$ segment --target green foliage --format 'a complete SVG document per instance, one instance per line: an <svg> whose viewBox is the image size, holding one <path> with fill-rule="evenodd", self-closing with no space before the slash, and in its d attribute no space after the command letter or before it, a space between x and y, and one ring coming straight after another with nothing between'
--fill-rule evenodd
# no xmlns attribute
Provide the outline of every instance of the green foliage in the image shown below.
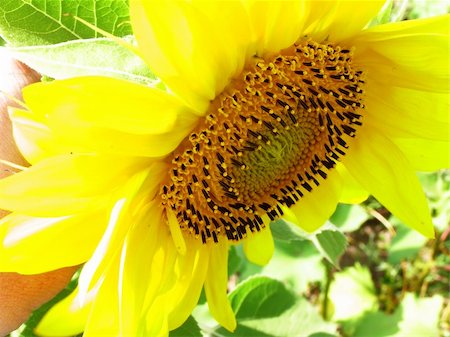
<svg viewBox="0 0 450 337"><path fill-rule="evenodd" d="M192 316L188 316L190 317L178 328L174 330L169 332L169 337L200 337L203 335L202 334L198 325L194 318Z"/></svg>
<svg viewBox="0 0 450 337"><path fill-rule="evenodd" d="M281 283L266 277L251 277L243 282L230 294L229 299L234 312L238 320L247 319L274 317L278 316L292 306L295 302L295 296Z"/></svg>
<svg viewBox="0 0 450 337"><path fill-rule="evenodd" d="M327 230L323 230L317 233L313 241L316 247L329 262L336 266L338 265L338 260L344 252L347 245L347 240L343 233L336 229L331 229Z"/></svg>
<svg viewBox="0 0 450 337"><path fill-rule="evenodd" d="M329 290L329 297L333 305L333 320L340 321L351 320L360 316L366 311L375 310L378 308L378 303L374 286L369 269L358 264L356 264L352 267L347 268L340 272L335 274Z"/></svg>
<svg viewBox="0 0 450 337"><path fill-rule="evenodd" d="M330 219L331 224L332 223L342 231L345 232L351 232L359 229L362 224L367 221L370 217L366 210L360 205L339 204L336 210Z"/></svg>
<svg viewBox="0 0 450 337"><path fill-rule="evenodd" d="M439 15L443 13L450 13L450 2L443 0L410 0L407 12L407 18L412 19L424 18Z"/></svg>
<svg viewBox="0 0 450 337"><path fill-rule="evenodd" d="M439 337L438 324L439 313L443 303L443 297L437 295L430 298L418 298L411 294L407 294L399 306L391 316L381 312L372 312L364 316L357 326L355 331L352 337L365 337L369 336L388 337L407 337L416 336Z"/></svg>
<svg viewBox="0 0 450 337"><path fill-rule="evenodd" d="M318 251L325 258L334 265L337 265L338 260L345 250L347 243L345 236L337 227L330 223L327 224L315 232L310 234L303 231L294 225L282 219L272 222L271 226L272 234L275 240L278 240L293 243L298 243L305 240L308 240L312 242Z"/></svg>
<svg viewBox="0 0 450 337"><path fill-rule="evenodd" d="M40 73L55 79L61 79L78 76L95 75L112 77L124 79L144 84L154 84L156 79L142 59L126 48L109 39L102 38L92 39L75 40L52 45L53 46L40 46L9 48L15 57Z"/></svg>
<svg viewBox="0 0 450 337"><path fill-rule="evenodd" d="M286 288L281 282L265 277L251 277L239 285L229 296L229 298L236 316L238 324L236 331L232 334L221 327L212 334L214 336L287 336L302 336L306 337L316 333L336 333L336 325L332 323L328 323L323 320L315 308L304 298L299 298L291 291Z"/></svg>
<svg viewBox="0 0 450 337"><path fill-rule="evenodd" d="M396 224L396 234L393 238L387 250L388 254L388 262L393 265L398 264L405 259L411 259L415 257L418 253L421 248L426 242L426 238L421 235L413 230L400 223L398 219L392 218L390 222Z"/></svg>
<svg viewBox="0 0 450 337"><path fill-rule="evenodd" d="M99 28L118 36L124 36L132 34L129 18L129 10L128 1L120 0L66 0L62 1L48 0L6 0L0 2L0 36L12 46L27 46L55 44L71 40L97 38L99 34L76 20L75 16L80 17Z"/></svg>

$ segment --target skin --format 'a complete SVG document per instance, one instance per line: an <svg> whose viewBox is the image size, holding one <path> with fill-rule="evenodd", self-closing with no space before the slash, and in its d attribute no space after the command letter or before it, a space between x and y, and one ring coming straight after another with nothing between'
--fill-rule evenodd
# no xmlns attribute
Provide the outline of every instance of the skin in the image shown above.
<svg viewBox="0 0 450 337"><path fill-rule="evenodd" d="M51 299L67 285L78 266L74 266L36 275L22 275L15 273L0 273L0 336L3 336L16 329L27 320L32 311L36 309ZM18 150L13 139L10 121L7 114L7 106L15 104L6 98L4 92L21 100L21 88L26 85L40 80L40 75L26 66L16 61L4 50L0 50L0 158L24 166L29 166ZM12 174L16 171L0 163L0 179ZM0 210L0 217L7 215L6 211Z"/></svg>

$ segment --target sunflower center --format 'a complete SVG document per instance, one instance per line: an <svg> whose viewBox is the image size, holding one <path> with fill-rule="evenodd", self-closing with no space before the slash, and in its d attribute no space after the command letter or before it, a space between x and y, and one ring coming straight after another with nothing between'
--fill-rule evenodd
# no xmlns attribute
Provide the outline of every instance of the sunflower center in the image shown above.
<svg viewBox="0 0 450 337"><path fill-rule="evenodd" d="M211 104L207 115L190 135L171 155L170 183L162 187L161 196L168 211L174 212L182 230L199 238L205 243L209 241L217 242L220 235L234 241L245 238L248 232L259 231L267 222L263 218L274 220L283 214L281 205L292 206L327 178L327 171L332 169L348 148L348 140L355 136L362 119L362 72L352 68L352 51L332 44L320 44L309 40L281 51L279 55L265 58L256 58Z"/></svg>

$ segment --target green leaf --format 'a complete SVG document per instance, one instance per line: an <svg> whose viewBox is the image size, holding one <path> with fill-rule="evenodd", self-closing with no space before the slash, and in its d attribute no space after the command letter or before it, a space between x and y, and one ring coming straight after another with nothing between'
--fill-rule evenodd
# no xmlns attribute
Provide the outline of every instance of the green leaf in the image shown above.
<svg viewBox="0 0 450 337"><path fill-rule="evenodd" d="M335 274L334 279L330 286L329 293L329 299L331 300L334 309L333 320L342 321L353 319L360 317L365 311L376 310L378 306L378 301L376 295L375 289L370 272L366 267L356 264L355 266L347 268L342 271Z"/></svg>
<svg viewBox="0 0 450 337"><path fill-rule="evenodd" d="M344 234L337 229L327 226L331 229L325 229L317 233L312 237L312 241L321 254L331 263L336 266L338 266L338 261L342 254L344 253L347 246L347 240Z"/></svg>
<svg viewBox="0 0 450 337"><path fill-rule="evenodd" d="M281 282L265 277L258 276L250 278L241 283L229 296L230 302L237 319L247 319L271 317L277 316L291 307L295 302L295 297Z"/></svg>
<svg viewBox="0 0 450 337"><path fill-rule="evenodd" d="M178 328L169 332L169 337L201 337L202 335L199 327L195 319L191 316L189 316L189 318Z"/></svg>
<svg viewBox="0 0 450 337"><path fill-rule="evenodd" d="M337 227L330 223L327 224L317 231L311 234L302 231L297 227L292 225L288 222L283 220L277 220L271 224L272 236L277 240L288 242L296 243L306 240L310 240L321 254L325 258L334 265L337 265L338 258L344 253L347 243L346 238L343 234Z"/></svg>
<svg viewBox="0 0 450 337"><path fill-rule="evenodd" d="M270 223L272 234L275 240L288 241L302 241L307 239L307 235L299 230L298 227L292 225L288 222L283 219L279 219Z"/></svg>
<svg viewBox="0 0 450 337"><path fill-rule="evenodd" d="M351 232L356 230L360 228L362 224L366 222L370 217L366 210L360 205L339 204L336 210L330 219L330 222L337 226L341 231L346 232Z"/></svg>
<svg viewBox="0 0 450 337"><path fill-rule="evenodd" d="M235 332L231 333L222 328L211 334L213 336L220 336L243 337L254 336L269 337L308 337L317 333L325 334L325 336L334 336L336 333L336 324L324 321L317 311L305 298L301 297L287 310L278 316L274 317L246 320L238 320L237 328Z"/></svg>
<svg viewBox="0 0 450 337"><path fill-rule="evenodd" d="M391 217L390 222L395 226L396 230L396 234L393 238L389 247L388 248L388 262L392 264L399 264L402 260L414 258L427 240L426 238L417 232L401 224L401 222L397 218Z"/></svg>
<svg viewBox="0 0 450 337"><path fill-rule="evenodd" d="M325 267L322 262L322 257L311 242L306 241L294 241L290 242L276 241L275 244L276 248L273 257L267 266L265 266L261 272L264 275L281 281L287 284L294 289L296 293L301 293L307 290L308 284L314 282L319 282L324 279L325 273Z"/></svg>
<svg viewBox="0 0 450 337"><path fill-rule="evenodd" d="M356 328L353 337L364 337L368 336L389 337L407 337L416 336L439 337L438 325L440 312L444 301L442 296L436 295L430 298L417 298L409 292L404 298L399 306L391 316L381 312L371 312L365 315Z"/></svg>
<svg viewBox="0 0 450 337"><path fill-rule="evenodd" d="M244 260L242 256L238 254L237 250L235 246L231 246L229 250L228 265L228 275L232 275L240 271L243 266L244 262Z"/></svg>
<svg viewBox="0 0 450 337"><path fill-rule="evenodd" d="M65 42L49 46L42 46L11 48L9 49L16 58L42 74L57 79L63 79L77 76L96 75L106 76L124 79L140 83L147 84L155 83L156 79L142 59L124 47L108 39L102 38L96 39L78 40Z"/></svg>
<svg viewBox="0 0 450 337"><path fill-rule="evenodd" d="M77 39L86 39L99 37L97 32L76 20L75 16L79 17L101 29L120 37L132 34L129 16L129 8L128 1L120 0L65 0L61 1L49 0L1 0L0 5L0 35L12 46L25 46L54 44Z"/></svg>

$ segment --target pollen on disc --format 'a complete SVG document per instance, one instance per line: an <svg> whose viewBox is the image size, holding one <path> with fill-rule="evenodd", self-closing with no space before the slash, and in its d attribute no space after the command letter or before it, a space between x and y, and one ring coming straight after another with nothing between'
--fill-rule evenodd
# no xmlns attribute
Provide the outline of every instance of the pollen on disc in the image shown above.
<svg viewBox="0 0 450 337"><path fill-rule="evenodd" d="M327 174L346 153L350 139L354 137L362 124L363 102L363 73L352 66L352 51L332 44L321 44L308 40L282 51L277 56L270 58L254 58L243 71L211 104L207 115L171 155L170 181L163 185L160 192L165 208L176 215L182 230L206 242L217 242L222 237L235 241L245 238L248 232L258 231L265 226L263 215L273 221L283 215L281 205L291 207L327 178Z"/></svg>

